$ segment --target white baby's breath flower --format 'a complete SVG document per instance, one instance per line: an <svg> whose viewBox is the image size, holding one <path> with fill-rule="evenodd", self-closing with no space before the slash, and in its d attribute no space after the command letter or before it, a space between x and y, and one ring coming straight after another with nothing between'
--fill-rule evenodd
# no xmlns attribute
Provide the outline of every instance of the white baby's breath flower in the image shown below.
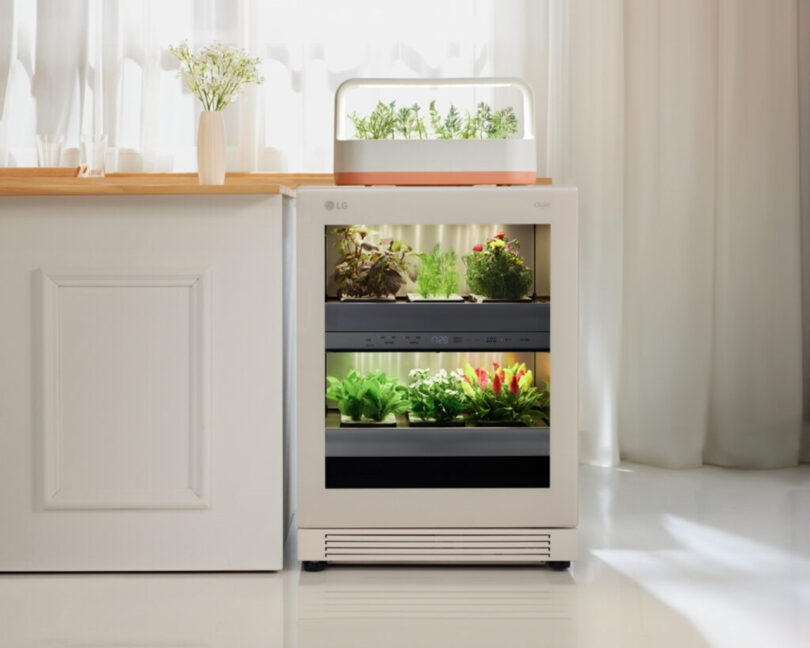
<svg viewBox="0 0 810 648"><path fill-rule="evenodd" d="M264 80L258 73L259 58L253 58L244 50L216 42L201 48L195 54L184 41L176 46L170 46L168 51L180 61L180 76L183 80L186 89L196 95L206 111L219 111L234 101L247 84L252 83L260 84Z"/></svg>

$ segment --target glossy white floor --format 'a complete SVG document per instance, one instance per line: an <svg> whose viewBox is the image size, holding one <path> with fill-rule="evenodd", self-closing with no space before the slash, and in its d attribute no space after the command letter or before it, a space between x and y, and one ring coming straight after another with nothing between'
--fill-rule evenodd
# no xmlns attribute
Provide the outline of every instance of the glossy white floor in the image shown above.
<svg viewBox="0 0 810 648"><path fill-rule="evenodd" d="M537 568L374 568L332 567L319 574L300 573L293 560L282 574L201 574L0 576L0 648L330 648L419 648L429 646L482 647L649 646L810 647L810 465L791 470L750 472L710 468L674 472L629 464L617 469L582 467L581 558L568 574Z"/></svg>

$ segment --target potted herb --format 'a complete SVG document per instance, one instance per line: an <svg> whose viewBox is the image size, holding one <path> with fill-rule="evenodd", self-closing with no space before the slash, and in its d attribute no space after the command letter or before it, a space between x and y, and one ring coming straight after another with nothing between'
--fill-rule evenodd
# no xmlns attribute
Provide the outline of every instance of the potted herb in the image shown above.
<svg viewBox="0 0 810 648"><path fill-rule="evenodd" d="M236 99L246 85L252 83L259 84L264 81L257 71L261 59L249 57L247 51L215 42L194 52L185 43L169 47L169 51L180 61L180 74L186 89L194 94L202 103L203 111L200 116L198 131L197 149L199 182L203 185L224 185L226 153L225 146L224 123L221 111Z"/></svg>
<svg viewBox="0 0 810 648"><path fill-rule="evenodd" d="M363 376L351 369L343 380L331 376L327 377L328 387L326 391L326 398L336 401L341 415L341 426L357 427L392 426L396 425L396 415L405 412L409 407L407 387L399 384L397 378L390 378L383 372L370 372Z"/></svg>
<svg viewBox="0 0 810 648"><path fill-rule="evenodd" d="M415 427L438 426L446 427L453 426L463 426L464 422L461 416L467 405L467 399L464 393L462 385L464 373L460 370L450 373L443 369L431 376L429 370L416 368L410 372L409 392L410 410L408 414L410 425Z"/></svg>
<svg viewBox="0 0 810 648"><path fill-rule="evenodd" d="M465 365L462 387L469 400L467 417L478 425L508 425L531 426L536 420L549 421L548 411L549 394L547 389L539 390L533 385L533 376L531 371L526 369L525 363L504 368L493 362L493 369L474 368L469 364Z"/></svg>
<svg viewBox="0 0 810 648"><path fill-rule="evenodd" d="M394 300L396 294L410 274L414 272L410 259L412 248L401 241L391 238L375 240L371 232L366 228L355 226L343 226L335 229L331 232L338 237L334 245L339 252L340 256L333 275L338 287L338 295L343 300L363 299L382 300Z"/></svg>
<svg viewBox="0 0 810 648"><path fill-rule="evenodd" d="M463 257L466 267L466 280L471 292L481 301L488 300L498 300L513 301L527 299L533 283L533 272L526 264L519 251L519 242L515 239L505 241L505 233L500 231L484 243L475 244L472 253Z"/></svg>
<svg viewBox="0 0 810 648"><path fill-rule="evenodd" d="M459 274L457 270L457 256L454 250L450 250L444 253L440 252L440 247L438 242L430 253L422 253L415 255L421 260L417 272L417 293L409 293L408 297L412 301L424 300L433 301L463 301L462 297L457 294L459 289Z"/></svg>

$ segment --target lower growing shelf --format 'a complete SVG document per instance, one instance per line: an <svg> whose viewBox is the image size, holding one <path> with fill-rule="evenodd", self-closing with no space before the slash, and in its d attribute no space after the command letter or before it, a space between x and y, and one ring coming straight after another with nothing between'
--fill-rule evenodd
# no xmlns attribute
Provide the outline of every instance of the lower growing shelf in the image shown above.
<svg viewBox="0 0 810 648"><path fill-rule="evenodd" d="M549 427L486 427L414 428L408 427L386 428L333 428L326 428L326 454L325 479L327 488L547 488L549 484Z"/></svg>

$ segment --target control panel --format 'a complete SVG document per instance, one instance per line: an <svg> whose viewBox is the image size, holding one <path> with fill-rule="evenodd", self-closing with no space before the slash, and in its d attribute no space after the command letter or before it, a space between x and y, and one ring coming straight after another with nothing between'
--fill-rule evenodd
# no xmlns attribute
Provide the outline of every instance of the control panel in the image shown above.
<svg viewBox="0 0 810 648"><path fill-rule="evenodd" d="M363 350L398 351L449 350L518 350L547 351L549 347L549 332L395 332L391 331L381 332L347 332L326 332L326 351L359 351Z"/></svg>

